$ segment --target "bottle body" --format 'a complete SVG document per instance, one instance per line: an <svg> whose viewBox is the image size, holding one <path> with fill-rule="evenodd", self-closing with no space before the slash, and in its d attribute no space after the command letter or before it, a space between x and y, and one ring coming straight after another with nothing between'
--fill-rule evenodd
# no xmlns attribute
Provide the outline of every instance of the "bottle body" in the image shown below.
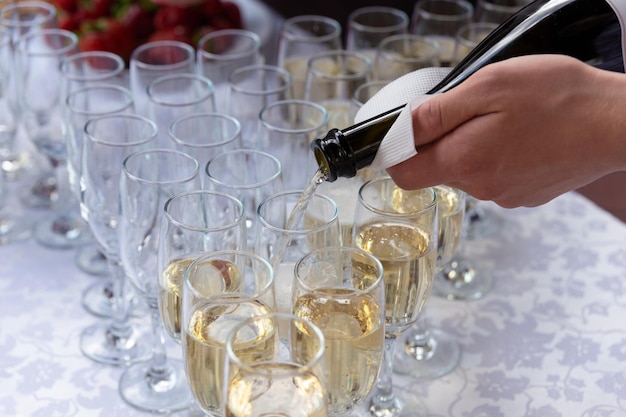
<svg viewBox="0 0 626 417"><path fill-rule="evenodd" d="M536 0L523 8L497 28L480 43L441 80L428 94L440 93L455 87L484 66L513 57L534 54L559 54L571 56L596 67L611 71L624 72L621 28L617 14L605 0ZM355 176L357 170L371 163L382 140L404 106L400 106L361 123L342 129L332 129L326 137L316 139L311 145L321 170L328 181L333 181L339 176Z"/></svg>

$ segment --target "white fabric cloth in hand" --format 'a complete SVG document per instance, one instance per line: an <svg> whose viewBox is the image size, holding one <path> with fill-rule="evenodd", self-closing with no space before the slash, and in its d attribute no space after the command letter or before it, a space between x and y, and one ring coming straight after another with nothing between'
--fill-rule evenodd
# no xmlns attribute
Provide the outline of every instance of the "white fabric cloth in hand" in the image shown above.
<svg viewBox="0 0 626 417"><path fill-rule="evenodd" d="M374 170L382 170L404 161L417 154L414 143L411 111L432 96L424 94L434 87L452 69L449 67L428 67L406 74L387 84L360 108L355 117L355 124L400 106L406 104L397 118L383 139L370 168Z"/></svg>

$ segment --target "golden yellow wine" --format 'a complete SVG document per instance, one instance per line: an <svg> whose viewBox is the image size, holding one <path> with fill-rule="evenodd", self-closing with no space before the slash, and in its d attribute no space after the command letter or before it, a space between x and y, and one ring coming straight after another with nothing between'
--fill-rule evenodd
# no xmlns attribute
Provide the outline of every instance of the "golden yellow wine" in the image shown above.
<svg viewBox="0 0 626 417"><path fill-rule="evenodd" d="M355 244L378 259L383 264L384 274L386 309L386 326L388 332L399 334L417 319L428 298L436 263L436 252L431 235L414 224L386 221L366 224L360 226L356 233Z"/></svg>
<svg viewBox="0 0 626 417"><path fill-rule="evenodd" d="M457 248L460 240L462 229L464 213L464 201L462 192L446 186L435 187L437 198L439 211L438 224L438 260L442 263L446 263L451 259Z"/></svg>
<svg viewBox="0 0 626 417"><path fill-rule="evenodd" d="M375 297L347 288L323 288L297 298L294 304L294 314L317 325L323 332L325 339L325 349L327 369L327 387L329 398L329 409L331 413L344 414L365 399L374 385L381 365L384 345L384 315L383 308Z"/></svg>
<svg viewBox="0 0 626 417"><path fill-rule="evenodd" d="M250 301L241 303L225 304L206 303L202 305L194 306L188 325L185 329L183 341L183 350L187 375L191 389L199 406L208 414L222 414L222 404L225 352L225 345L228 334L239 323L250 317L269 313L271 308L259 301Z"/></svg>

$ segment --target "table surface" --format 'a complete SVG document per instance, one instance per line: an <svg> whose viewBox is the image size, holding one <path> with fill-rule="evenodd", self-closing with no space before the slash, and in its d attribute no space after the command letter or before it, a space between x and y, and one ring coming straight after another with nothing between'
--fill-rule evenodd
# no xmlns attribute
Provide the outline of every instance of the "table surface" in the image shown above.
<svg viewBox="0 0 626 417"><path fill-rule="evenodd" d="M494 416L521 417L626 416L626 225L578 194L570 192L541 207L505 210L485 202L490 212L499 215L502 222L497 232L488 238L470 243L474 262L492 273L494 286L483 299L470 302L450 301L431 296L426 312L431 324L453 335L461 343L462 354L459 366L449 374L431 381L417 381L394 375L395 384L422 399L432 416ZM117 385L122 369L94 363L81 354L78 343L81 330L99 320L85 312L80 304L81 292L98 278L87 275L74 266L74 250L50 250L30 240L0 247L0 416L140 416L147 415L126 405L118 394ZM180 356L179 348L173 344L168 347L171 354ZM138 324L148 329L147 323L139 318Z"/></svg>

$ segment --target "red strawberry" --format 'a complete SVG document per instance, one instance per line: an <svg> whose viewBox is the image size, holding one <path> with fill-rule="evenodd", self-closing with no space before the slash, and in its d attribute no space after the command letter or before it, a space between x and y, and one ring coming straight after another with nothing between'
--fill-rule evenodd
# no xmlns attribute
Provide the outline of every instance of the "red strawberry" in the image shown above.
<svg viewBox="0 0 626 417"><path fill-rule="evenodd" d="M158 30L154 32L149 36L148 41L149 42L165 40L171 40L180 41L188 44L193 45L193 37L191 31L187 27L183 26L178 26L166 29Z"/></svg>
<svg viewBox="0 0 626 417"><path fill-rule="evenodd" d="M136 40L142 40L148 37L154 30L153 17L151 13L136 3L132 3L128 7L121 18L123 24L131 29Z"/></svg>
<svg viewBox="0 0 626 417"><path fill-rule="evenodd" d="M78 0L52 0L51 3L58 8L68 13L75 13L78 8Z"/></svg>
<svg viewBox="0 0 626 417"><path fill-rule="evenodd" d="M243 23L240 10L238 5L230 1L225 1L221 4L223 5L223 10L222 14L231 22L233 28L243 28Z"/></svg>
<svg viewBox="0 0 626 417"><path fill-rule="evenodd" d="M201 16L196 7L190 7L164 6L159 8L154 17L154 25L157 30L167 29L178 26L184 26L188 28L193 29L199 25Z"/></svg>
<svg viewBox="0 0 626 417"><path fill-rule="evenodd" d="M205 2L201 5L203 14L206 21L215 16L219 15L222 11L222 0L205 0Z"/></svg>

